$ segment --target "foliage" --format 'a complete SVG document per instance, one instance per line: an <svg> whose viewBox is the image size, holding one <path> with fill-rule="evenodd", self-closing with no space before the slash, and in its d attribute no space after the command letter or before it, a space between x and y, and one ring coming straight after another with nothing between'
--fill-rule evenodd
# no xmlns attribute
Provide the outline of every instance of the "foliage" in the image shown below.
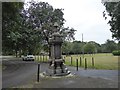
<svg viewBox="0 0 120 90"><path fill-rule="evenodd" d="M24 23L24 20L26 19L23 18L21 13L23 9L22 6L23 8L23 3L11 2L4 2L6 3L2 3L3 7L3 38L2 36L3 40L3 52L5 52L7 54L6 52L11 52L11 54L12 54L16 53L16 57L18 52L21 56L21 54L25 54L30 52L34 54L35 53L39 53L38 52L38 51L36 52L36 48L39 49L40 46L41 48L41 43L43 42L40 42L42 38L41 39L41 35L40 32L34 30L34 31L30 28L28 28L26 24L28 23Z"/></svg>
<svg viewBox="0 0 120 90"><path fill-rule="evenodd" d="M106 47L106 46L105 42L104 44L101 44L101 49L102 53L107 53L108 51Z"/></svg>
<svg viewBox="0 0 120 90"><path fill-rule="evenodd" d="M83 51L83 47L85 44L85 42L78 41L68 42L70 41L65 41L62 46L63 55L64 54L81 54Z"/></svg>
<svg viewBox="0 0 120 90"><path fill-rule="evenodd" d="M65 54L70 54L70 53L72 50L73 45L72 42L69 42L65 41L62 46L62 53Z"/></svg>
<svg viewBox="0 0 120 90"><path fill-rule="evenodd" d="M120 48L119 45L120 47L119 43L120 44L119 42L118 44L112 40L107 40L105 43L100 45L101 44L94 42L96 41L83 42L79 41L75 41L71 42L67 41L63 43L62 50L64 54L82 54L84 50L85 55L87 53L112 53L113 50L116 50Z"/></svg>
<svg viewBox="0 0 120 90"><path fill-rule="evenodd" d="M116 40L120 40L120 2L106 2L104 3L103 3L106 8L106 13L104 10L103 14L103 18L104 16L106 20L107 16L106 17L107 12L108 14L111 18L112 19L108 21L110 22L107 23L109 23L111 27L110 31L112 32L112 37L118 39Z"/></svg>
<svg viewBox="0 0 120 90"><path fill-rule="evenodd" d="M23 7L23 3L21 2L2 2L2 41L3 51L7 52L8 51L12 53L15 49L16 53L17 53L18 48L20 44L20 43L16 41L19 39L20 39L21 35L18 31L19 31L21 27L19 26L21 21L20 22L19 13Z"/></svg>
<svg viewBox="0 0 120 90"><path fill-rule="evenodd" d="M117 50L120 50L120 42L118 42L117 46Z"/></svg>
<svg viewBox="0 0 120 90"><path fill-rule="evenodd" d="M70 27L64 28L64 26L63 25L65 20L64 20L63 16L64 14L62 10L63 9L55 9L50 5L47 3L43 2L39 2L37 3L32 1L32 2L28 3L31 5L25 9L23 6L25 4L18 2L10 2L2 3L3 8L2 12L3 10L3 37L2 35L3 41L3 52L5 52L5 54L9 54L8 53L12 54L16 53L16 56L18 52L21 54L29 53L38 54L42 51L43 47L46 52L48 51L48 43L49 36L50 38L53 32L54 34L55 29L53 26L55 22L58 22L59 26L58 29L61 35L62 34L64 38L65 39L69 38L70 39L74 39L74 34L75 30L72 28L68 28Z"/></svg>
<svg viewBox="0 0 120 90"><path fill-rule="evenodd" d="M107 52L111 53L112 51L117 49L117 45L114 41L110 40L107 40L105 44L105 48Z"/></svg>
<svg viewBox="0 0 120 90"><path fill-rule="evenodd" d="M81 45L80 43L74 42L73 43L73 48L72 46L73 53L78 54L76 53L81 53L82 52Z"/></svg>
<svg viewBox="0 0 120 90"><path fill-rule="evenodd" d="M62 35L64 39L64 40L69 39L74 39L74 34L75 30L72 28L68 28L70 27L65 28L63 24L64 24L65 19L63 18L64 12L63 14L63 9L55 9L50 5L48 3L42 2L32 2L28 3L30 4L29 8L23 10L21 15L24 20L24 26L26 26L26 28L33 31L33 32L38 31L41 36L40 37L42 40L43 45L44 45L43 47L45 51L49 51L50 50L49 47L49 39L51 36L56 30L57 29L60 34L62 34ZM57 22L58 24L58 28L56 28L54 27L54 23ZM34 44L30 44L32 45ZM29 46L31 47L33 46Z"/></svg>
<svg viewBox="0 0 120 90"><path fill-rule="evenodd" d="M91 43L86 43L84 46L84 52L87 53L95 53L96 51L95 45Z"/></svg>
<svg viewBox="0 0 120 90"><path fill-rule="evenodd" d="M101 53L102 52L101 47L101 45L100 44L95 42L96 41L90 41L87 43L90 43L94 45L95 47L95 52L97 53Z"/></svg>
<svg viewBox="0 0 120 90"><path fill-rule="evenodd" d="M111 53L115 56L120 56L120 50L116 50Z"/></svg>
<svg viewBox="0 0 120 90"><path fill-rule="evenodd" d="M84 45L85 44L80 41L73 41L73 46L72 51L74 54L78 54L82 53L83 50L82 49Z"/></svg>
<svg viewBox="0 0 120 90"><path fill-rule="evenodd" d="M37 2L39 3L34 2L30 2L30 5L28 9L23 10L22 14L22 18L23 17L27 27L30 29L37 30L41 33L42 36L43 34L43 40L47 41L46 42L46 43L50 43L48 41L51 36L56 30L55 30L56 28L54 27L54 23L57 22L59 26L58 29L58 30L60 33L61 34L66 38L66 37L73 38L75 37L73 37L74 35L74 31L75 31L72 27L71 30L68 26L68 28L64 28L63 24L64 24L65 19L63 17L64 14L62 10L64 9L55 9L50 5L48 3L42 2Z"/></svg>

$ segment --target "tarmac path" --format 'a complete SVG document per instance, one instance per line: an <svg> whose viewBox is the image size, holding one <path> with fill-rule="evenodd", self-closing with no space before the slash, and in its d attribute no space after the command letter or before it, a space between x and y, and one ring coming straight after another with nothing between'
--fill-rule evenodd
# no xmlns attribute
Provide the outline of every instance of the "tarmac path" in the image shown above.
<svg viewBox="0 0 120 90"><path fill-rule="evenodd" d="M70 71L71 71L74 76L75 77L61 78L46 78L40 77L40 82L36 82L37 70L37 62L31 61L22 61L21 59L11 58L9 59L11 60L5 58L5 60L3 59L2 63L5 68L2 72L2 88L15 88L13 87L22 88L118 88L118 71L116 70L100 70L90 69L84 70L83 68L79 68L79 69L80 70L76 71L76 67L67 66ZM44 63L40 63L40 73L41 73L47 70L48 64Z"/></svg>
<svg viewBox="0 0 120 90"><path fill-rule="evenodd" d="M2 61L2 65L6 66L5 67L4 71L3 69L2 72L2 88L10 88L18 86L28 84L32 82L30 81L35 81L32 79L36 79L35 74L36 76L37 70L37 63L36 63L32 61L28 61L30 62L23 61L20 59L14 59L10 60L4 60Z"/></svg>
<svg viewBox="0 0 120 90"><path fill-rule="evenodd" d="M84 68L79 68L78 72L77 70L76 72L76 67L67 66L68 70L70 70L73 75L73 77L69 77L55 78L47 77L49 78L40 78L40 82L33 85L35 86L32 87L37 88L118 88L118 71L116 70L100 70L90 69L84 70ZM46 64L41 64L41 72L44 72L47 66Z"/></svg>

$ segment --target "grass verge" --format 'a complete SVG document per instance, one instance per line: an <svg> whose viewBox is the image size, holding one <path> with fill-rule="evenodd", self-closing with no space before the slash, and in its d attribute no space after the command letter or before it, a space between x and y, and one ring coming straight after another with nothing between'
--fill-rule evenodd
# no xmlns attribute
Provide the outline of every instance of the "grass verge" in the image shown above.
<svg viewBox="0 0 120 90"><path fill-rule="evenodd" d="M83 55L71 55L67 56L63 55L63 57L65 60L65 64L68 65L72 66L76 66L76 59L78 59L78 66L83 68L85 67L85 57L87 60L87 68L101 69L110 70L118 70L118 61L119 59L117 58L120 58L120 56L118 57L119 56L114 56L110 53L106 53L108 54L95 54L93 55L85 54L83 58ZM48 61L49 57L47 56L35 56L35 60L38 62L44 62ZM92 62L92 58L94 58L94 66L93 68ZM80 56L81 57L81 67L80 65ZM72 58L72 64L71 61L71 56Z"/></svg>

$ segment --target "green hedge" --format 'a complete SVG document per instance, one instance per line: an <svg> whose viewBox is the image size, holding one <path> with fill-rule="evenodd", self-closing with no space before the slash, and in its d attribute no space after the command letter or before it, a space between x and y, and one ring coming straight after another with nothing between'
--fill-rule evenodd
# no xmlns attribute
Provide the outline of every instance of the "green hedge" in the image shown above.
<svg viewBox="0 0 120 90"><path fill-rule="evenodd" d="M115 56L120 56L120 50L116 50L111 53Z"/></svg>

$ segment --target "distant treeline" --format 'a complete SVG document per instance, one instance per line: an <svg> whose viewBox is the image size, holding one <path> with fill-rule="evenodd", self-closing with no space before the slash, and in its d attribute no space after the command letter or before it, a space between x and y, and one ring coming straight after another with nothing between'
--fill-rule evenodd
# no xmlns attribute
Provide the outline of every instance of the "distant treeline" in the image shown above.
<svg viewBox="0 0 120 90"><path fill-rule="evenodd" d="M65 54L63 55L68 54L66 55L75 54L84 54L82 53L87 54L102 53L111 53L115 50L120 50L120 43L116 43L115 41L111 40L107 40L104 44L100 44L93 41L85 42L77 41L69 42L67 41L63 43L62 50L62 54Z"/></svg>

